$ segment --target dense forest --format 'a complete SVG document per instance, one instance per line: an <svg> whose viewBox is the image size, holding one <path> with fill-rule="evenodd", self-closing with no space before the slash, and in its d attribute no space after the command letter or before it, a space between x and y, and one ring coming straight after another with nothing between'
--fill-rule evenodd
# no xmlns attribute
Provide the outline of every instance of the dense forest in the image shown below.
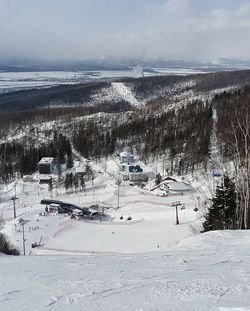
<svg viewBox="0 0 250 311"><path fill-rule="evenodd" d="M228 173L224 168L224 174L221 185L218 186L215 196L212 201L213 204L208 213L204 225L205 230L234 229L246 229L250 228L250 105L250 88L246 87L231 93L225 92L214 97L213 104L217 112L217 129L218 145L220 149L220 156L222 165L226 163L232 164ZM230 173L230 177L226 174Z"/></svg>
<svg viewBox="0 0 250 311"><path fill-rule="evenodd" d="M0 144L0 153L1 157L0 162L0 174L2 182L7 183L13 180L17 177L21 177L24 175L31 174L37 171L38 163L42 157L55 157L58 169L60 171L60 165L66 163L68 168L72 167L73 164L72 151L71 145L69 141L64 135L60 134L58 135L56 131L54 131L52 141L46 144L42 144L38 147L32 146L25 146L19 142L5 143Z"/></svg>
<svg viewBox="0 0 250 311"><path fill-rule="evenodd" d="M200 165L206 167L208 158L212 120L212 109L209 104L196 101L174 112L174 110L160 114L153 114L148 111L143 111L138 117L138 111L130 116L131 120L120 125L118 124L110 129L94 122L82 123L75 130L73 134L73 143L76 149L82 153L86 158L98 158L105 157L123 149L126 146L130 146L146 163L151 157L156 158L160 156L165 156L170 158L171 162L170 171L178 171L179 175L192 171Z"/></svg>

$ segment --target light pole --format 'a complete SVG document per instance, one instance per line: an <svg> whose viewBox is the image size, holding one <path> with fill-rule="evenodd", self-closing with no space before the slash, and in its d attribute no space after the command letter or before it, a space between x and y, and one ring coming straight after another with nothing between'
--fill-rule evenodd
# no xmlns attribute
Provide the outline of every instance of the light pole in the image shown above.
<svg viewBox="0 0 250 311"><path fill-rule="evenodd" d="M17 194L17 181L15 181L15 198Z"/></svg>
<svg viewBox="0 0 250 311"><path fill-rule="evenodd" d="M14 215L14 219L16 219L16 207L15 202L18 198L15 196L14 195L11 199L13 202L13 207Z"/></svg>
<svg viewBox="0 0 250 311"><path fill-rule="evenodd" d="M121 181L120 176L116 177L114 174L113 176L115 179L115 183L118 187L117 192L117 208L119 208L120 200L120 189Z"/></svg>
<svg viewBox="0 0 250 311"><path fill-rule="evenodd" d="M98 209L100 217L100 223L102 221L102 217L104 214L104 202L102 202L102 207L101 205Z"/></svg>
<svg viewBox="0 0 250 311"><path fill-rule="evenodd" d="M21 218L19 222L19 224L21 224L23 228L23 254L25 257L25 241L26 243L25 237L25 233L24 228L25 224L29 222L29 220L25 220Z"/></svg>
<svg viewBox="0 0 250 311"><path fill-rule="evenodd" d="M120 187L121 181L117 179L118 193L117 204L117 208L119 208L119 203L120 189L119 191Z"/></svg>
<svg viewBox="0 0 250 311"><path fill-rule="evenodd" d="M178 202L174 202L173 201L172 206L176 208L176 225L180 224L179 223L178 210L178 206L179 206L183 205L179 202L181 201L176 201Z"/></svg>

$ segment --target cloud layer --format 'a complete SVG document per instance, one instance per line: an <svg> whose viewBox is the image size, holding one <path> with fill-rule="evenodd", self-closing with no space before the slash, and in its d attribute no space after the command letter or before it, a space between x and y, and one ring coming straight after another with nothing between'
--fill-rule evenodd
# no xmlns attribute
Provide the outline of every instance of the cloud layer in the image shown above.
<svg viewBox="0 0 250 311"><path fill-rule="evenodd" d="M140 0L136 1L130 0L125 1L119 0L45 0L41 1L25 0L0 0L0 57L19 57L47 59L83 59L101 57L105 55L117 57L135 57L146 58L161 57L165 58L182 57L203 60L225 57L240 58L250 58L250 42L248 38L250 34L250 2L238 0L213 0L209 1L191 0Z"/></svg>

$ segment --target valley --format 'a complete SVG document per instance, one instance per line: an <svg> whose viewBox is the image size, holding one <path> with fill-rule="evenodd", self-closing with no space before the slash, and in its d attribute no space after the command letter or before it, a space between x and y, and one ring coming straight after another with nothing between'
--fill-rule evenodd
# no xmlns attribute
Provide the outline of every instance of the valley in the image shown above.
<svg viewBox="0 0 250 311"><path fill-rule="evenodd" d="M1 232L20 255L11 257L1 253L0 301L4 309L19 310L33 310L36 303L43 310L106 310L114 307L118 310L227 310L228 306L248 310L250 289L248 284L249 264L248 230L232 230L232 223L227 231L219 230L203 232L216 193L227 174L239 185L246 171L236 175L235 170L235 138L241 139L241 133L237 121L249 116L248 108L250 71L243 71L185 75L155 76L140 78L122 77L88 82L46 87L11 92L0 95L0 156L0 208ZM42 170L39 165L51 161ZM249 221L244 215L244 225Z"/></svg>

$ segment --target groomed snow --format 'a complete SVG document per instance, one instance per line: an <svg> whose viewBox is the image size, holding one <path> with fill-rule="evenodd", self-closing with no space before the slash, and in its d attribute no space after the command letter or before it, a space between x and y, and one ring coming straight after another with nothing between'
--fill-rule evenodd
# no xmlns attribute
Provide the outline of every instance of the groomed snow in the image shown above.
<svg viewBox="0 0 250 311"><path fill-rule="evenodd" d="M21 311L48 310L62 311L103 310L167 310L182 311L186 310L199 311L207 310L230 311L243 311L250 310L250 286L249 282L250 272L250 249L249 245L250 235L249 231L233 232L213 232L189 238L163 252L145 254L73 256L68 254L59 256L55 253L48 256L9 257L4 255L0 256L0 298L1 310Z"/></svg>
<svg viewBox="0 0 250 311"><path fill-rule="evenodd" d="M234 232L216 232L204 234L199 233L205 206L200 191L206 192L204 181L193 181L187 175L186 180L190 181L195 191L162 197L160 189L152 191L129 185L129 182L122 182L119 188L119 209L117 180L123 173L120 167L118 157L113 156L106 161L88 163L94 171L95 179L86 183L86 192L66 194L64 189L54 189L50 195L47 185L39 185L37 181L25 182L20 180L1 189L0 215L7 221L3 230L23 255L22 226L17 223L21 217L29 221L25 226L26 256L11 257L0 255L0 302L1 310L26 310L58 310L62 311L81 310L220 310L235 310L229 308L243 308L241 310L250 310L250 245L248 231ZM51 214L44 216L38 215L45 209L40 203L41 199L51 197L81 206L89 206L97 203L106 207L105 212L108 217L92 220L86 219L82 220L70 219L69 215ZM154 172L161 168L160 159L155 168L155 163L150 163L146 166L136 161L149 176L154 176ZM184 203L185 209L178 208L180 225L176 225L175 209L171 204L177 201ZM10 198L17 194L17 219L12 221L13 207ZM79 162L75 163L73 170L87 162L78 154ZM39 243L39 248L30 248L33 242ZM199 211L195 212L193 207L199 207ZM130 215L133 220L126 220Z"/></svg>

